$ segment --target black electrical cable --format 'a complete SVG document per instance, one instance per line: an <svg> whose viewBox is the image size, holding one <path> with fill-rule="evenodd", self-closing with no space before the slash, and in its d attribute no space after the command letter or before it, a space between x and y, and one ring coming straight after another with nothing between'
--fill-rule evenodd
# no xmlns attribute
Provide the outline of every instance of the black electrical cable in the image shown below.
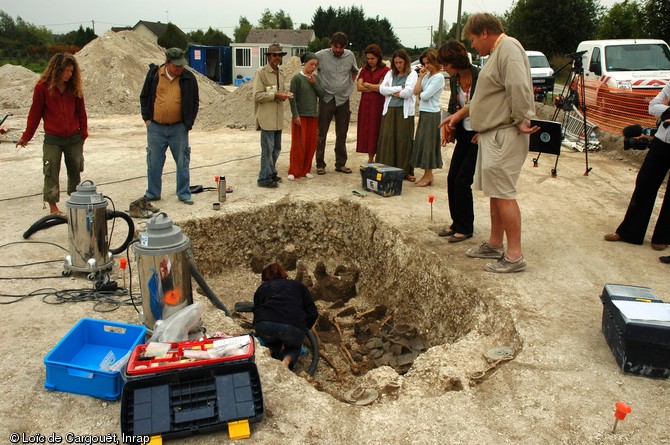
<svg viewBox="0 0 670 445"><path fill-rule="evenodd" d="M18 244L46 244L54 246L59 248L63 250L64 251L68 252L68 249L55 243L46 241L39 241L30 240L26 241L16 241L7 243L3 245L0 245L0 249L11 245Z"/></svg>
<svg viewBox="0 0 670 445"><path fill-rule="evenodd" d="M33 280L50 279L65 278L65 277L62 273L61 275L53 276L41 276L19 277L0 277L0 280Z"/></svg>
<svg viewBox="0 0 670 445"><path fill-rule="evenodd" d="M42 301L48 304L55 304L76 303L92 301L95 302L93 310L97 312L110 312L116 310L123 305L131 305L128 298L121 300L118 298L126 297L129 293L124 289L118 289L110 291L91 289L68 289L56 291L43 296ZM50 298L55 300L50 302ZM106 305L106 309L102 307Z"/></svg>
<svg viewBox="0 0 670 445"><path fill-rule="evenodd" d="M59 248L67 252L67 249L59 245L52 242L42 241L16 241L0 245L0 249L13 245L18 244L45 244L54 246ZM47 279L64 278L63 274L56 276L40 276L18 277L0 277L0 280L28 280ZM0 265L0 268L12 268L25 267L35 265L51 263L57 262L61 262L64 260L47 260L45 261L40 261L36 262L13 265Z"/></svg>
<svg viewBox="0 0 670 445"><path fill-rule="evenodd" d="M213 164L209 164L200 166L190 167L191 171L200 169L213 167L233 162L237 162L260 157L260 155L253 155L248 157L236 158L232 159ZM146 180L146 175L142 175L144 176L139 176L121 179L119 180L100 183L96 184L97 186L101 186L113 184L117 184L141 179ZM10 201L15 200L28 198L38 196L42 196L42 192L32 194L5 198L1 198L0 202ZM173 174L177 173L175 171L167 171L162 174L164 175Z"/></svg>
<svg viewBox="0 0 670 445"><path fill-rule="evenodd" d="M24 267L36 265L52 263L59 262L59 263L64 261L62 259L58 259L56 260L47 260L28 263L19 264L15 265L0 265L0 268L9 268Z"/></svg>
<svg viewBox="0 0 670 445"><path fill-rule="evenodd" d="M58 291L54 288L42 288L33 291L27 294L18 295L8 294L0 294L0 298L13 298L13 301L5 302L4 301L0 302L0 305L12 304L34 296L46 295L47 293L43 291L49 291L50 294L53 291Z"/></svg>

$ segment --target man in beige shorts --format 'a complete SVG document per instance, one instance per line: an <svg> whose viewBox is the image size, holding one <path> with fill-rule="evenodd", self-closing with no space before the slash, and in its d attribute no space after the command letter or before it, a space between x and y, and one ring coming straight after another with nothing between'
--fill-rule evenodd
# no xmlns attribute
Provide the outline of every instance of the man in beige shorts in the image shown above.
<svg viewBox="0 0 670 445"><path fill-rule="evenodd" d="M443 121L442 125L455 126L457 120L469 115L473 129L478 132L477 140L479 147L473 189L482 191L490 200L491 233L488 240L477 247L469 249L466 254L471 257L494 259L498 261L486 264L485 270L500 273L518 272L527 268L521 245L521 214L516 198L516 184L529 150L529 135L539 130L537 126L531 128L530 121L535 115L535 109L529 63L524 49L517 40L506 35L499 20L493 14L480 13L470 16L461 36L470 40L472 47L478 51L480 56L490 56L479 76L476 94L464 108L464 113L458 113ZM505 236L507 240L507 250L503 249Z"/></svg>

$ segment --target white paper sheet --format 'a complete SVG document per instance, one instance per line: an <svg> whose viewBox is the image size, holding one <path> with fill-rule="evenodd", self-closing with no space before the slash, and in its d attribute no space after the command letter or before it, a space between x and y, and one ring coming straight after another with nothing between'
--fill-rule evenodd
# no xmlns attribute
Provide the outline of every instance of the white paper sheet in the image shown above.
<svg viewBox="0 0 670 445"><path fill-rule="evenodd" d="M612 300L612 302L620 311L623 315L629 319L640 320L655 321L670 322L670 304L664 303L651 303L636 301L616 300Z"/></svg>

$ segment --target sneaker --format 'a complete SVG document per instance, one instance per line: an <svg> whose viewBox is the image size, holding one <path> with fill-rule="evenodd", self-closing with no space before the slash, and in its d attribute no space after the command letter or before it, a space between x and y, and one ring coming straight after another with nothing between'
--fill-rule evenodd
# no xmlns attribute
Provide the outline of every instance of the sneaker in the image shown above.
<svg viewBox="0 0 670 445"><path fill-rule="evenodd" d="M147 201L157 201L161 200L161 198L160 196L156 197L149 197L145 195L144 198L146 198Z"/></svg>
<svg viewBox="0 0 670 445"><path fill-rule="evenodd" d="M271 180L264 182L259 182L256 184L260 187L267 188L278 188L278 183Z"/></svg>
<svg viewBox="0 0 670 445"><path fill-rule="evenodd" d="M146 209L141 207L138 203L134 202L130 204L130 206L128 214L133 218L139 218L146 219L152 217L153 213Z"/></svg>
<svg viewBox="0 0 670 445"><path fill-rule="evenodd" d="M311 179L314 177L311 173L307 173L305 176L306 178Z"/></svg>
<svg viewBox="0 0 670 445"><path fill-rule="evenodd" d="M272 181L276 183L282 183L282 178L277 175L273 175L275 176L272 176Z"/></svg>
<svg viewBox="0 0 670 445"><path fill-rule="evenodd" d="M467 256L474 258L497 259L501 258L504 253L503 247L491 247L487 242L483 242L480 246L471 248L466 251Z"/></svg>
<svg viewBox="0 0 670 445"><path fill-rule="evenodd" d="M510 273L522 271L526 268L526 263L524 257L522 256L515 261L510 261L506 256L502 256L498 261L494 263L490 263L486 264L485 269L486 271L498 273Z"/></svg>
<svg viewBox="0 0 670 445"><path fill-rule="evenodd" d="M287 177L288 180L291 181L295 180L295 176L291 174L290 173Z"/></svg>
<svg viewBox="0 0 670 445"><path fill-rule="evenodd" d="M139 199L139 206L144 209L147 210L152 213L156 213L160 211L160 209L152 205L146 197L143 197Z"/></svg>
<svg viewBox="0 0 670 445"><path fill-rule="evenodd" d="M188 205L193 205L194 203L194 201L193 200L189 198L190 199L180 199L181 202Z"/></svg>

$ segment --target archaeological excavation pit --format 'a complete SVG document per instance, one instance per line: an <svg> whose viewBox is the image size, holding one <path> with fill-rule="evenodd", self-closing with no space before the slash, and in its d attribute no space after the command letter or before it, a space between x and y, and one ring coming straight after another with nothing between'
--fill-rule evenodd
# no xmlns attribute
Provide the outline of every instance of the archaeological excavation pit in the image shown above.
<svg viewBox="0 0 670 445"><path fill-rule="evenodd" d="M353 389L374 387L379 392L390 396L408 382L428 392L457 390L483 382L502 362L514 357L522 345L510 314L492 295L478 290L475 284L461 276L440 256L414 241L410 243L390 224L379 219L365 206L346 200L307 202L286 200L249 211L230 212L219 216L176 222L191 240L194 261L212 289L230 310L241 327L249 330L252 313L238 314L232 310L236 302L253 300L254 291L260 283L260 272L265 265L275 261L284 265L291 277L303 282L311 291L320 313L314 329L320 344L321 359L314 375L308 377L309 356L301 358L295 371L318 389L346 402ZM504 345L510 352L494 357Z"/></svg>

